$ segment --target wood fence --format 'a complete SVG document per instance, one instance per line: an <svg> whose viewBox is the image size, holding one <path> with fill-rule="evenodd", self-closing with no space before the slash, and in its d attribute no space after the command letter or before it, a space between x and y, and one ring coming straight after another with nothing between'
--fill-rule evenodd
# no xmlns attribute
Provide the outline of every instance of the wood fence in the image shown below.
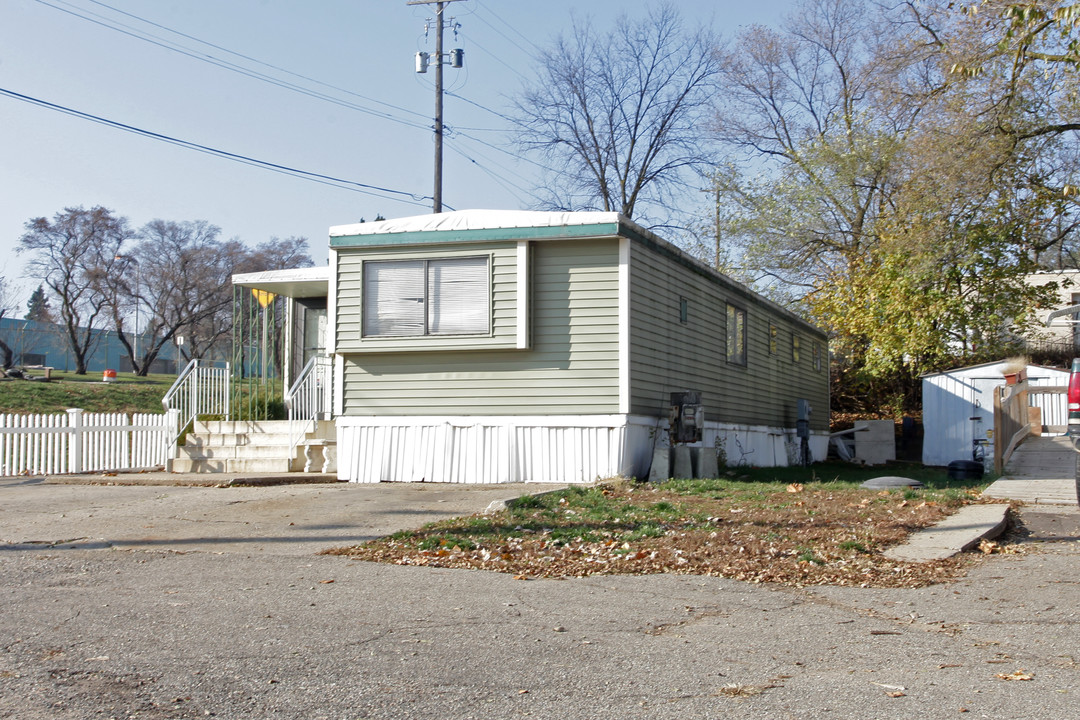
<svg viewBox="0 0 1080 720"><path fill-rule="evenodd" d="M80 409L70 409L64 413L50 414L0 414L0 476L79 473L84 472L162 468L174 451L174 431L177 423L176 410L163 414L87 413Z"/></svg>

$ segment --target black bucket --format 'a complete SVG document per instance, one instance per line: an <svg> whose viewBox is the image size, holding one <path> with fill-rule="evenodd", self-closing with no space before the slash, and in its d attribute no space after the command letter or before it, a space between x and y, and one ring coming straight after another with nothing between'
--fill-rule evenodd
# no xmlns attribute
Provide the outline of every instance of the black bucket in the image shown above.
<svg viewBox="0 0 1080 720"><path fill-rule="evenodd" d="M984 474L984 468L981 462L965 460L959 460L949 463L948 468L948 477L953 480L981 480Z"/></svg>

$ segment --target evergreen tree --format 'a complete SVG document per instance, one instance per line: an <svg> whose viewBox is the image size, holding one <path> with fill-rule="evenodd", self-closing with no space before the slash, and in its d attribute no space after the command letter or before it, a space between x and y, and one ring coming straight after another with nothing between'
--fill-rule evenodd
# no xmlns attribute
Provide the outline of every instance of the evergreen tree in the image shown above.
<svg viewBox="0 0 1080 720"><path fill-rule="evenodd" d="M42 322L54 322L54 317L52 311L49 305L49 298L45 293L43 285L39 285L36 290L33 291L27 303L28 310L24 318L24 320Z"/></svg>

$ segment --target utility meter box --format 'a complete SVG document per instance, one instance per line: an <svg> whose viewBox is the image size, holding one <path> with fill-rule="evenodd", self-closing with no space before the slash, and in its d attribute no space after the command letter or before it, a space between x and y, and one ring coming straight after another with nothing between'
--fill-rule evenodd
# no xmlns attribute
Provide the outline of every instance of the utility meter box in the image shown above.
<svg viewBox="0 0 1080 720"><path fill-rule="evenodd" d="M808 400L804 399L798 399L797 404L797 419L796 423L797 437L802 438L810 438L810 417L812 413L812 409Z"/></svg>
<svg viewBox="0 0 1080 720"><path fill-rule="evenodd" d="M672 444L693 443L702 441L702 433L704 426L704 409L702 404L700 391L686 391L671 393L671 405L669 411L669 436Z"/></svg>

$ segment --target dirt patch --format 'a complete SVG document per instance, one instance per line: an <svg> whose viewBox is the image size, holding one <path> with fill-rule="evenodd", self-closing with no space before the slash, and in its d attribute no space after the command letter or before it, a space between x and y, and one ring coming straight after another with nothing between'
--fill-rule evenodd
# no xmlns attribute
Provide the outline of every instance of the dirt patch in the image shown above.
<svg viewBox="0 0 1080 720"><path fill-rule="evenodd" d="M518 499L509 509L492 515L459 518L364 544L326 551L365 560L410 565L482 569L510 573L520 578L626 574L673 573L718 576L752 582L772 582L798 586L827 584L872 587L916 587L952 579L965 572L971 556L916 564L884 558L881 551L906 539L911 532L930 526L974 499L975 491L933 490L873 491L824 484L776 486L718 481L674 481L660 485L615 484Z"/></svg>

